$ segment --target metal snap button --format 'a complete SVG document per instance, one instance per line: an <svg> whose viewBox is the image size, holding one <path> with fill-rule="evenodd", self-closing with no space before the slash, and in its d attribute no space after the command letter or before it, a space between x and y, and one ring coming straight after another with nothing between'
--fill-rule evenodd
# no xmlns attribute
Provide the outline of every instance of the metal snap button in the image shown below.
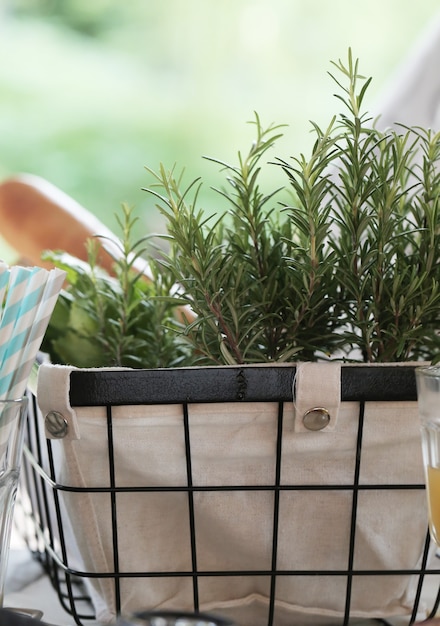
<svg viewBox="0 0 440 626"><path fill-rule="evenodd" d="M52 437L57 438L63 438L67 435L68 429L68 422L60 412L54 411L50 411L45 418L45 427L47 431Z"/></svg>
<svg viewBox="0 0 440 626"><path fill-rule="evenodd" d="M323 429L329 424L330 420L330 414L328 410L323 407L315 407L306 411L303 416L303 423L305 428L312 431L318 431Z"/></svg>

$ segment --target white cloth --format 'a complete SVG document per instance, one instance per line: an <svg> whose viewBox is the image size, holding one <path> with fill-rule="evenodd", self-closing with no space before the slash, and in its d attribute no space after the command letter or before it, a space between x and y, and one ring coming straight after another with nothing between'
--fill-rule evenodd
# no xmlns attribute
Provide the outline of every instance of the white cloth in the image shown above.
<svg viewBox="0 0 440 626"><path fill-rule="evenodd" d="M440 15L430 23L402 61L374 108L373 115L379 115L378 126L382 128L392 127L397 122L412 126L417 126L439 130L440 120Z"/></svg>

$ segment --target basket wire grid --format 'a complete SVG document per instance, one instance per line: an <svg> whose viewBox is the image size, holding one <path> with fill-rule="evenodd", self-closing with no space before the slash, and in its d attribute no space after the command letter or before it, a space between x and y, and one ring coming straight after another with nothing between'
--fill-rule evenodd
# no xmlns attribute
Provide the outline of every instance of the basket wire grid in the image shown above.
<svg viewBox="0 0 440 626"><path fill-rule="evenodd" d="M277 581L284 576L312 577L320 574L345 578L345 608L341 626L347 626L350 622L352 584L355 577L417 575L418 579L412 614L405 623L414 624L427 578L440 574L440 569L427 568L430 539L427 531L423 558L419 569L407 570L354 569L358 496L362 489L413 490L425 489L424 484L385 484L363 485L359 483L359 470L361 458L365 402L377 400L415 401L416 397L414 368L408 365L378 371L360 367L342 368L341 381L342 401L359 401L356 461L352 484L301 485L281 484L282 434L285 402L292 401L292 385L295 372L295 366L276 368L260 366L253 368L189 368L178 370L142 370L127 372L87 372L75 371L71 373L70 401L72 406L105 406L107 419L109 487L71 487L58 482L53 459L52 442L44 438L42 422L35 396L30 392L28 429L22 473L19 503L29 521L24 532L26 542L47 573L64 609L73 616L76 624L81 625L96 619L81 581L88 578L105 578L113 580L117 615L121 610L121 580L125 578L144 578L166 576L190 578L192 582L193 610L200 611L199 582L205 576L261 576L270 578L270 594L267 617L267 626L275 624L275 602ZM275 402L278 406L275 476L271 484L259 485L197 486L192 483L191 444L188 408L191 403L234 402L268 402ZM271 568L262 570L204 571L198 567L194 505L194 494L199 491L271 491L273 495L273 526ZM127 404L181 404L186 458L186 485L162 488L157 486L116 486L113 450L112 407ZM121 571L119 563L117 492L149 492L162 490L186 492L188 503L192 569L188 571ZM347 568L339 570L282 570L277 567L280 493L284 490L343 490L352 492L352 501ZM111 502L113 549L113 572L82 571L69 567L68 554L60 505L60 494L64 491L106 493ZM436 614L440 601L440 589L432 605L431 615ZM391 623L379 617L372 622L386 624Z"/></svg>

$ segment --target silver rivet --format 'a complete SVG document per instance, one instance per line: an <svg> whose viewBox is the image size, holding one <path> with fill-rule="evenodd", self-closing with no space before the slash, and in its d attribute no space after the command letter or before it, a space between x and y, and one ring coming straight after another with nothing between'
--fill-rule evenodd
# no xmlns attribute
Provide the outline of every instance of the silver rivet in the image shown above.
<svg viewBox="0 0 440 626"><path fill-rule="evenodd" d="M62 414L56 411L50 411L45 418L45 426L47 431L55 438L63 438L67 435L68 429L68 423Z"/></svg>
<svg viewBox="0 0 440 626"><path fill-rule="evenodd" d="M308 430L317 431L324 429L328 425L330 421L330 415L328 410L322 407L316 407L308 410L304 413L303 418L303 424Z"/></svg>

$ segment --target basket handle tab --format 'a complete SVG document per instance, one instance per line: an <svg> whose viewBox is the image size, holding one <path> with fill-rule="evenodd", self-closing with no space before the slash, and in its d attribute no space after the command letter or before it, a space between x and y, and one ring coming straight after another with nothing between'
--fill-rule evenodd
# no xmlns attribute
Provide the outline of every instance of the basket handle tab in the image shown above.
<svg viewBox="0 0 440 626"><path fill-rule="evenodd" d="M293 397L295 412L295 432L326 431L332 431L336 427L341 401L341 364L337 362L327 363L302 362L297 365L293 386Z"/></svg>

